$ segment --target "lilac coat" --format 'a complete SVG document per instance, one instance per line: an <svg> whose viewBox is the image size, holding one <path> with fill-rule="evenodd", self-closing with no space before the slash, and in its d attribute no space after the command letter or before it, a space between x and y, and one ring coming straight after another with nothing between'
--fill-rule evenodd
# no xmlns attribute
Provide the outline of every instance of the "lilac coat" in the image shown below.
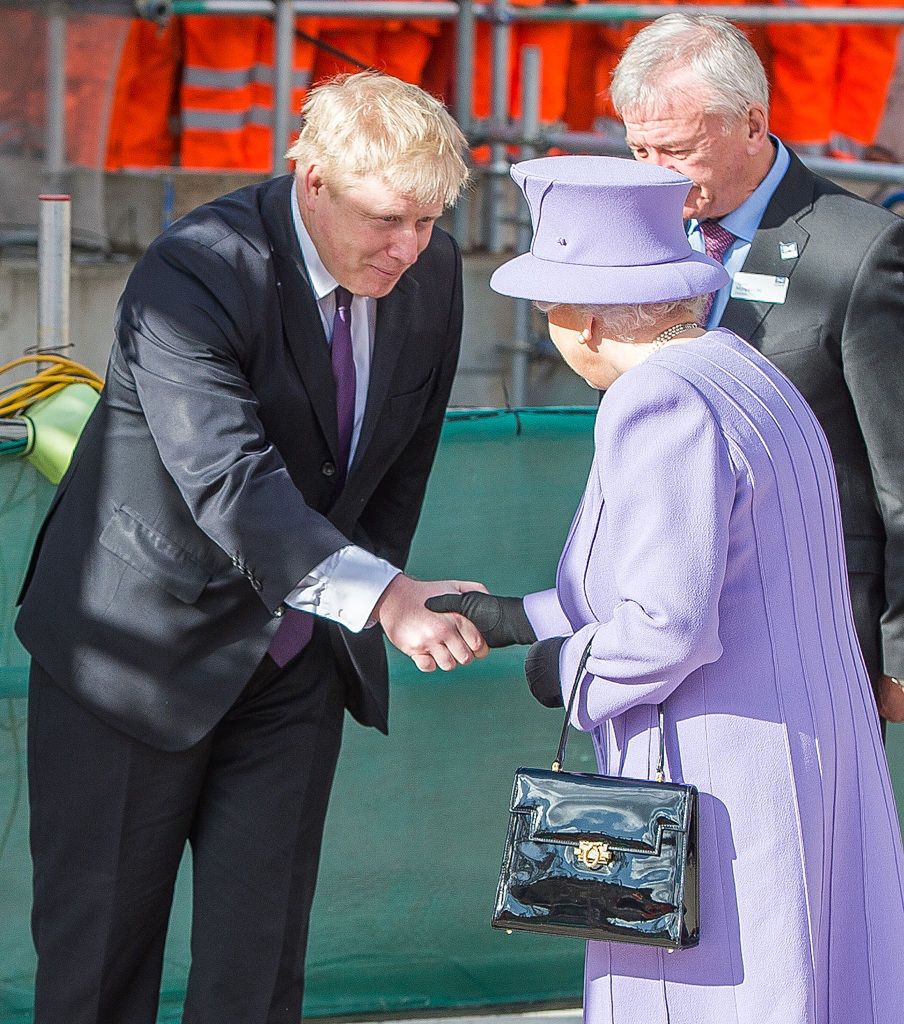
<svg viewBox="0 0 904 1024"><path fill-rule="evenodd" d="M669 777L697 785L700 792L701 943L697 948L670 954L655 948L592 941L587 946L584 1013L589 1024L882 1024L904 1019L904 854L875 707L851 619L836 487L827 443L809 408L789 382L757 352L728 331L717 330L691 342L667 347L617 380L600 403L591 475L559 564L556 589L526 597L527 612L540 637L570 634L559 660L563 695L569 697L581 652L592 636L592 651L575 710L575 725L592 732L601 772L651 778L658 746L656 703L664 701Z"/></svg>

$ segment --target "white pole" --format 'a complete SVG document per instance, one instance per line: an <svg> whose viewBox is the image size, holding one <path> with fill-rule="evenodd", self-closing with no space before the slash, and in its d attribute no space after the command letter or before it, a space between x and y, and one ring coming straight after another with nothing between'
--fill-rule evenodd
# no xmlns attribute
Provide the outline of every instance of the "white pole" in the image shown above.
<svg viewBox="0 0 904 1024"><path fill-rule="evenodd" d="M38 327L37 352L52 350L63 351L69 346L71 233L71 204L69 195L45 195L39 195L40 207L38 250Z"/></svg>

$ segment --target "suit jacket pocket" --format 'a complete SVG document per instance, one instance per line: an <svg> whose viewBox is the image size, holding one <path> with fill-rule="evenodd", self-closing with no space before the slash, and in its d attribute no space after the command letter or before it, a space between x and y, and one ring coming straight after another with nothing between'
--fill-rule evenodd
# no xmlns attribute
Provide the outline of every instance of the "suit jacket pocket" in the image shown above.
<svg viewBox="0 0 904 1024"><path fill-rule="evenodd" d="M182 602L192 604L196 601L211 577L211 573L201 565L178 544L141 521L137 514L126 506L120 506L115 512L104 528L99 539L102 546L154 583Z"/></svg>

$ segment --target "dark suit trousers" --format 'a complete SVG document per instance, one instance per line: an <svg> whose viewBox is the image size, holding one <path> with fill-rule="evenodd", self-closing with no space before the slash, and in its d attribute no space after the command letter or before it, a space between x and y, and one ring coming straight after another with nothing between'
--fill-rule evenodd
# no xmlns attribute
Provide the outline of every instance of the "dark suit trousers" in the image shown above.
<svg viewBox="0 0 904 1024"><path fill-rule="evenodd" d="M221 723L195 747L174 754L149 747L104 724L57 687L37 663L32 666L29 701L29 774L34 885L33 933L38 959L34 1024L153 1024L157 1013L164 944L176 873L186 841L190 842L193 868L192 960L183 1020L187 1024L295 1024L300 1018L305 950L325 814L341 739L344 697L328 641L322 636L282 672L266 658Z"/></svg>
<svg viewBox="0 0 904 1024"><path fill-rule="evenodd" d="M883 577L877 573L853 572L848 575L853 618L870 681L875 693L882 670L882 655L880 621L885 607L885 594Z"/></svg>

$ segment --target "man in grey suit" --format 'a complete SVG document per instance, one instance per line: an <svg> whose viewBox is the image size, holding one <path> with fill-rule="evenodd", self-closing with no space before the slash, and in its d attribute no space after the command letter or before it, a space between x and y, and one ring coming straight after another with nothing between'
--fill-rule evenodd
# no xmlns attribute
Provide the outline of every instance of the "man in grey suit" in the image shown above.
<svg viewBox="0 0 904 1024"><path fill-rule="evenodd" d="M715 295L706 321L709 328L721 325L739 334L772 360L802 392L825 430L835 462L854 616L864 657L873 681L880 713L891 721L904 721L904 390L904 221L812 173L768 131L768 87L762 65L744 34L720 17L673 13L661 18L635 35L614 72L610 95L626 127L626 141L638 160L654 162L683 173L694 182L684 209L691 244L724 262L732 281Z"/></svg>
<svg viewBox="0 0 904 1024"><path fill-rule="evenodd" d="M302 133L291 151L296 173L234 192L188 214L156 240L135 268L120 303L106 386L49 511L25 582L17 632L32 656L29 702L29 770L34 888L33 934L38 953L35 1024L151 1024L156 1018L163 948L175 876L187 840L192 847L194 904L191 966L183 1020L197 1024L287 1024L300 1019L307 930L326 806L338 754L345 706L363 723L386 731L388 703L383 633L425 671L453 668L487 652L482 637L465 619L431 613L424 599L479 584L417 582L401 573L417 521L455 370L462 326L461 260L456 244L434 224L465 182L465 139L442 106L418 88L368 73L324 84L308 97Z"/></svg>

